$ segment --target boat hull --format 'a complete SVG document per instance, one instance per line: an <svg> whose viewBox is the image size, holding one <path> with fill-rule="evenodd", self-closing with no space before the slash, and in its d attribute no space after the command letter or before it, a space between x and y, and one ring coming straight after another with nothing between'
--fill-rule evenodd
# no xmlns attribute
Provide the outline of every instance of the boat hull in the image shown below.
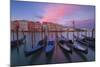
<svg viewBox="0 0 100 67"><path fill-rule="evenodd" d="M83 53L88 54L88 49L84 50L82 50L78 48L74 48L75 51L78 51Z"/></svg>
<svg viewBox="0 0 100 67"><path fill-rule="evenodd" d="M26 57L27 55L27 57L33 54L39 52L37 51L42 51L43 47L44 46L37 47L39 46L35 47L34 46L33 50L28 51L24 51Z"/></svg>
<svg viewBox="0 0 100 67"><path fill-rule="evenodd" d="M45 48L46 56L51 56L53 53L55 47L54 42L55 41L48 41L48 43L46 47Z"/></svg>
<svg viewBox="0 0 100 67"><path fill-rule="evenodd" d="M72 55L72 50L69 46L70 49L66 49L62 46L61 45L63 44L59 44L60 48L62 49L64 53L71 53ZM67 44L66 46L68 47Z"/></svg>

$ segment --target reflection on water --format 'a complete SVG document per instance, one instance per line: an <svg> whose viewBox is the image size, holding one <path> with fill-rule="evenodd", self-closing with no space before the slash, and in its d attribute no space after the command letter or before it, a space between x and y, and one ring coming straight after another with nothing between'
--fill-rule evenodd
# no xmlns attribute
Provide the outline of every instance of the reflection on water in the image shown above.
<svg viewBox="0 0 100 67"><path fill-rule="evenodd" d="M81 52L73 50L73 53L72 54L68 53L65 53L55 42L55 48L51 55L49 56L47 56L43 48L42 50L37 52L38 53L35 53L32 55L28 57L25 56L24 51L24 50L28 50L32 49L32 47L33 45L33 47L37 45L40 40L42 40L42 36L40 35L43 35L39 33L35 33L33 39L34 40L32 45L32 38L32 37L31 33L25 32L24 34L26 35L26 39L25 43L17 48L15 48L12 50L11 51L11 65L29 65L33 64L31 65L40 64L44 64L59 63L66 63L73 62L90 61L94 61L95 59L95 55L94 51L90 48L88 48L88 54L85 54ZM52 40L55 41L56 39L55 33L51 32L53 33L49 33L48 40ZM11 32L11 40L16 40L16 35L14 32L14 36ZM71 39L72 41L73 37L73 32L69 32L69 39ZM23 37L23 33L19 33L19 39ZM85 34L86 35L84 32L82 32L78 34L79 37L82 38L81 34ZM91 32L87 32L87 37L88 36L91 37ZM62 33L63 37L64 36L67 37L67 34L66 33ZM58 33L58 37L59 35L60 37L61 33ZM75 31L75 35L77 35L77 34ZM78 43L77 43L75 44L80 44Z"/></svg>

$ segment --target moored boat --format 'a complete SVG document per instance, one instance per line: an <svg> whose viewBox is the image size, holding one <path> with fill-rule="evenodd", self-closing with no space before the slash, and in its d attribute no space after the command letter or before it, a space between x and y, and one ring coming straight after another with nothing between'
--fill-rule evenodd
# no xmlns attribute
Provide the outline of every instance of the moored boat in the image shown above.
<svg viewBox="0 0 100 67"><path fill-rule="evenodd" d="M45 51L47 56L51 55L53 52L55 47L54 42L55 41L48 41L46 46L45 47Z"/></svg>
<svg viewBox="0 0 100 67"><path fill-rule="evenodd" d="M73 47L74 50L82 52L86 54L88 53L88 48L82 46L77 44L74 44Z"/></svg>
<svg viewBox="0 0 100 67"><path fill-rule="evenodd" d="M35 53L37 53L37 51L42 51L42 50L44 46L44 42L43 41L45 40L41 40L40 42L39 40L39 43L31 49L29 50L24 49L26 50L24 50L25 56L29 56Z"/></svg>
<svg viewBox="0 0 100 67"><path fill-rule="evenodd" d="M73 44L74 51L75 50L80 51L86 54L88 53L88 44L84 43L86 42L80 41L82 40L77 37L78 36L73 36L76 38L76 42L79 42L75 44ZM85 46L81 44L87 44Z"/></svg>
<svg viewBox="0 0 100 67"><path fill-rule="evenodd" d="M24 37L18 40L15 40L11 41L11 48L15 48L23 44L26 37L25 35Z"/></svg>
<svg viewBox="0 0 100 67"><path fill-rule="evenodd" d="M67 40L67 39L63 37L63 39L59 38L59 39L58 43L62 50L66 53L69 53L67 52L72 53L72 44L73 44L72 40Z"/></svg>

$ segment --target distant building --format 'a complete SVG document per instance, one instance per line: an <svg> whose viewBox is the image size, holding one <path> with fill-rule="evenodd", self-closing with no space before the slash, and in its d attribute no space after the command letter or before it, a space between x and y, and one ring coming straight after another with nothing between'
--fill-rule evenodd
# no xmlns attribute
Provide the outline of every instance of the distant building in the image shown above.
<svg viewBox="0 0 100 67"><path fill-rule="evenodd" d="M39 22L35 22L32 21L28 22L28 31L41 31L42 27L41 23Z"/></svg>
<svg viewBox="0 0 100 67"><path fill-rule="evenodd" d="M19 27L19 21L15 20L16 21L11 21L11 29L12 31L16 31Z"/></svg>
<svg viewBox="0 0 100 67"><path fill-rule="evenodd" d="M43 25L47 25L49 31L62 31L64 27L61 25L56 23L48 22L44 22Z"/></svg>
<svg viewBox="0 0 100 67"><path fill-rule="evenodd" d="M25 31L28 31L28 22L30 21L24 20L20 20L19 23L19 31L23 31L21 30Z"/></svg>
<svg viewBox="0 0 100 67"><path fill-rule="evenodd" d="M14 20L16 21L11 21L11 30L17 31L16 30L18 27L19 31L37 31L37 32L45 30L42 28L45 26L46 26L48 31L53 31L51 32L56 31L64 31L65 29L66 28L62 25L50 22L43 22L43 23L31 21L23 20Z"/></svg>
<svg viewBox="0 0 100 67"><path fill-rule="evenodd" d="M17 25L19 27L19 31L23 31L21 30L26 31L28 31L28 22L30 21L24 20L14 20L16 21L11 21L11 30L14 30L15 32Z"/></svg>

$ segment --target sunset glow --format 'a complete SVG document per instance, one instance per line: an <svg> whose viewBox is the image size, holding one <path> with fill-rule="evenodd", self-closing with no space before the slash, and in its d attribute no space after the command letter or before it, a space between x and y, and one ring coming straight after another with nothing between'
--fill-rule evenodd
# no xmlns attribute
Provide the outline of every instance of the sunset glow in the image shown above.
<svg viewBox="0 0 100 67"><path fill-rule="evenodd" d="M79 21L75 23L79 25L81 25L81 23L81 21L79 24L80 19L82 21L88 20L88 23L86 21L85 23L83 22L82 24L84 24L87 26L88 26L87 24L92 23L93 22L94 24L95 19L94 19L95 17L95 8L94 6L90 6L84 5L86 6L80 5L64 4L58 4L54 3L56 4L51 3L47 3L31 2L21 2L17 1L11 4L12 6L11 12L12 11L11 15L11 19L14 20L27 20L36 21L40 21L41 23L44 22L49 22L61 24L65 25L66 24L68 26L72 24L70 21ZM93 20L92 22L89 21ZM92 25L91 27L93 27Z"/></svg>

